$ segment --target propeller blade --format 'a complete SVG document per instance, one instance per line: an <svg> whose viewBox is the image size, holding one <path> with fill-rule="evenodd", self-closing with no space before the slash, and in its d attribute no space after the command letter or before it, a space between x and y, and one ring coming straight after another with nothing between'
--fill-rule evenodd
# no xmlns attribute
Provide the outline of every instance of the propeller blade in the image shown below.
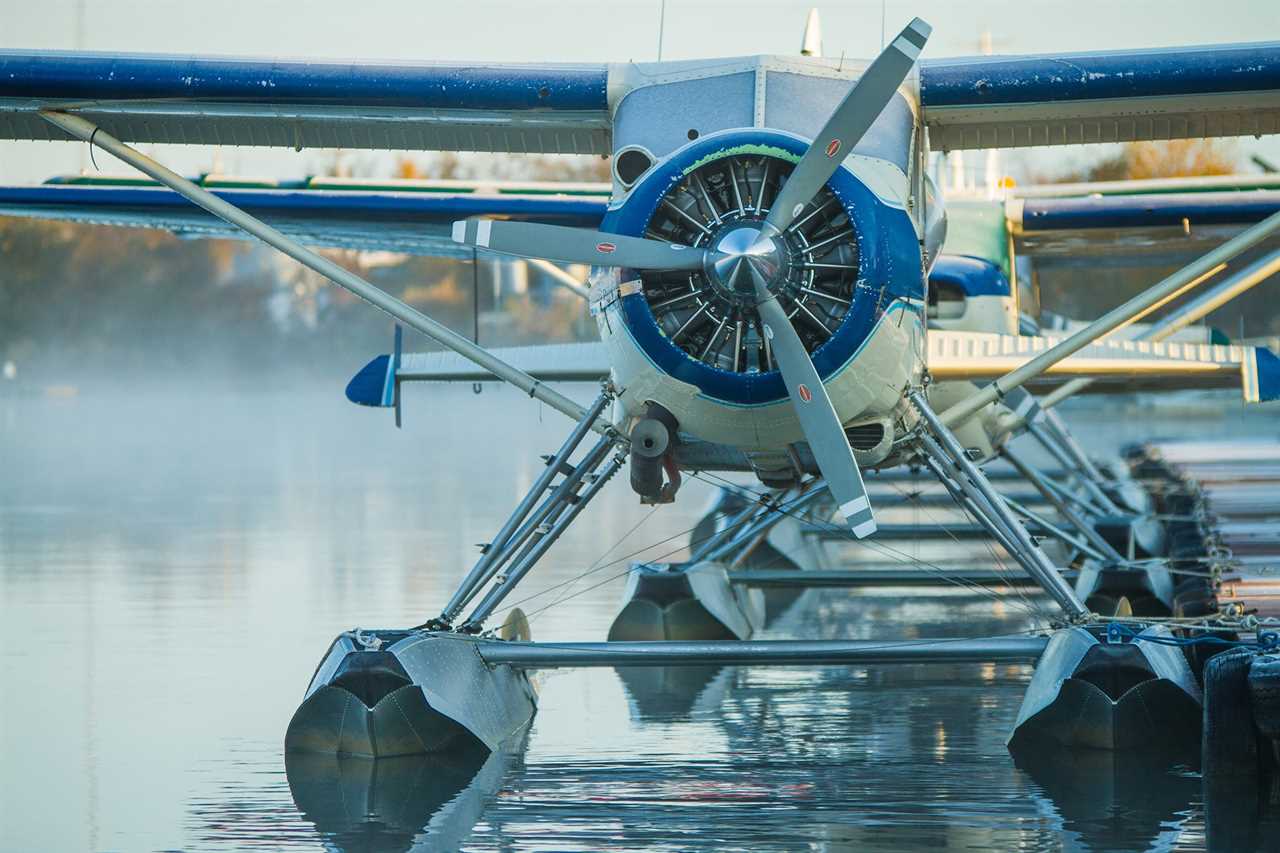
<svg viewBox="0 0 1280 853"><path fill-rule="evenodd" d="M702 269L704 250L655 240L608 234L588 229L514 221L481 219L457 221L453 224L452 238L456 242L523 257L541 258L560 262L659 270Z"/></svg>
<svg viewBox="0 0 1280 853"><path fill-rule="evenodd" d="M931 26L916 17L870 65L835 110L794 169L772 204L766 223L778 232L784 232L829 179L887 105L911 69L931 33Z"/></svg>
<svg viewBox="0 0 1280 853"><path fill-rule="evenodd" d="M761 301L757 306L774 358L778 365L807 441L831 493L854 535L862 539L874 532L877 527L861 476L847 437L816 369L784 310L762 281L757 280L755 287Z"/></svg>

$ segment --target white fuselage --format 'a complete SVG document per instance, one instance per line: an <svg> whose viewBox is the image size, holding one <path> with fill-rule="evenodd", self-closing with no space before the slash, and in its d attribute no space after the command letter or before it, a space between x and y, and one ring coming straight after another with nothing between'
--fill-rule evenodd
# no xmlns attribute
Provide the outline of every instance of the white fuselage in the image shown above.
<svg viewBox="0 0 1280 853"><path fill-rule="evenodd" d="M715 398L657 368L634 339L622 317L620 303L616 301L596 313L599 331L608 353L614 383L621 391L614 418L620 427L627 430L634 419L643 416L646 403L657 402L673 413L682 431L707 441L750 451L777 450L804 439L792 404L786 399L760 405L737 404ZM924 367L924 300L899 298L888 304L866 340L841 367L831 373L824 383L837 413L846 426L892 418L902 409L905 390L919 384ZM872 157L853 155L843 165L887 206L908 212L918 240L923 236L919 215L912 210L910 180L897 165ZM861 463L869 463L884 455L859 453ZM641 287L639 280L629 286Z"/></svg>

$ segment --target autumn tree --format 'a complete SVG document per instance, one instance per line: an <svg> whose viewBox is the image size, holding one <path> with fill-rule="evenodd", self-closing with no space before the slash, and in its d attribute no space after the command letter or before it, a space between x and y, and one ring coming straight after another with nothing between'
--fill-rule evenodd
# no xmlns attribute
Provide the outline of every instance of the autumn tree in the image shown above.
<svg viewBox="0 0 1280 853"><path fill-rule="evenodd" d="M1113 155L1100 160L1086 169L1056 176L1046 182L1058 183L1130 180L1234 174L1238 169L1239 154L1233 141L1215 139L1182 139L1166 141L1126 143Z"/></svg>

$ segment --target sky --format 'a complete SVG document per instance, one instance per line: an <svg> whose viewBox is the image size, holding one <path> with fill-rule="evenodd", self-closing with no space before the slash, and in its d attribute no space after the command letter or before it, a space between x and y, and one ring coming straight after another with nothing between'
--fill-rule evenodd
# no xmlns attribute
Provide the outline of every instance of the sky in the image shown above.
<svg viewBox="0 0 1280 853"><path fill-rule="evenodd" d="M164 53L484 62L656 60L662 0L613 2L574 0L470 0L462 3L437 0L224 0L218 3L165 0L0 0L0 49L75 49ZM881 47L882 22L891 35L917 14L935 27L924 57L975 55L984 32L989 32L995 53L1028 53L1118 49L1280 39L1280 5L1273 0L1095 0L999 2L992 0L931 0L818 3L827 56L872 57ZM810 0L666 0L663 59L797 52ZM147 150L187 174L212 169L216 155L224 172L292 177L313 173L327 160L320 152L285 152L151 146ZM0 182L33 183L55 174L73 173L89 165L83 145L0 142ZM1039 171L1065 171L1102 153L1092 146L1036 153L1032 162ZM1239 149L1280 161L1280 139L1241 140ZM127 169L99 154L96 160L104 172L123 173ZM379 154L365 169L391 168L391 157ZM1025 155L1010 157L1013 170Z"/></svg>

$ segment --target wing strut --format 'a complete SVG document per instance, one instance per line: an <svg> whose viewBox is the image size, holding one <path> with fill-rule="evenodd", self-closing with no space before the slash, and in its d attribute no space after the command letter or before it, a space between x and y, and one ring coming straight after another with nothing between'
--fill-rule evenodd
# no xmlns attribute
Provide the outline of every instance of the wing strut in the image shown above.
<svg viewBox="0 0 1280 853"><path fill-rule="evenodd" d="M1160 341L1202 318L1236 297L1280 272L1280 250L1276 250L1231 276L1201 296L1161 320L1134 340ZM1093 380L1078 377L1043 397L1040 402L1041 409L1049 409L1090 385Z"/></svg>
<svg viewBox="0 0 1280 853"><path fill-rule="evenodd" d="M71 135L108 152L181 195L201 208L258 238L417 331L475 363L502 380L508 382L575 421L582 420L588 412L585 408L443 325L271 227L125 144L92 123L78 116L56 111L41 111L42 118ZM619 438L607 420L596 418L590 427L602 435Z"/></svg>

